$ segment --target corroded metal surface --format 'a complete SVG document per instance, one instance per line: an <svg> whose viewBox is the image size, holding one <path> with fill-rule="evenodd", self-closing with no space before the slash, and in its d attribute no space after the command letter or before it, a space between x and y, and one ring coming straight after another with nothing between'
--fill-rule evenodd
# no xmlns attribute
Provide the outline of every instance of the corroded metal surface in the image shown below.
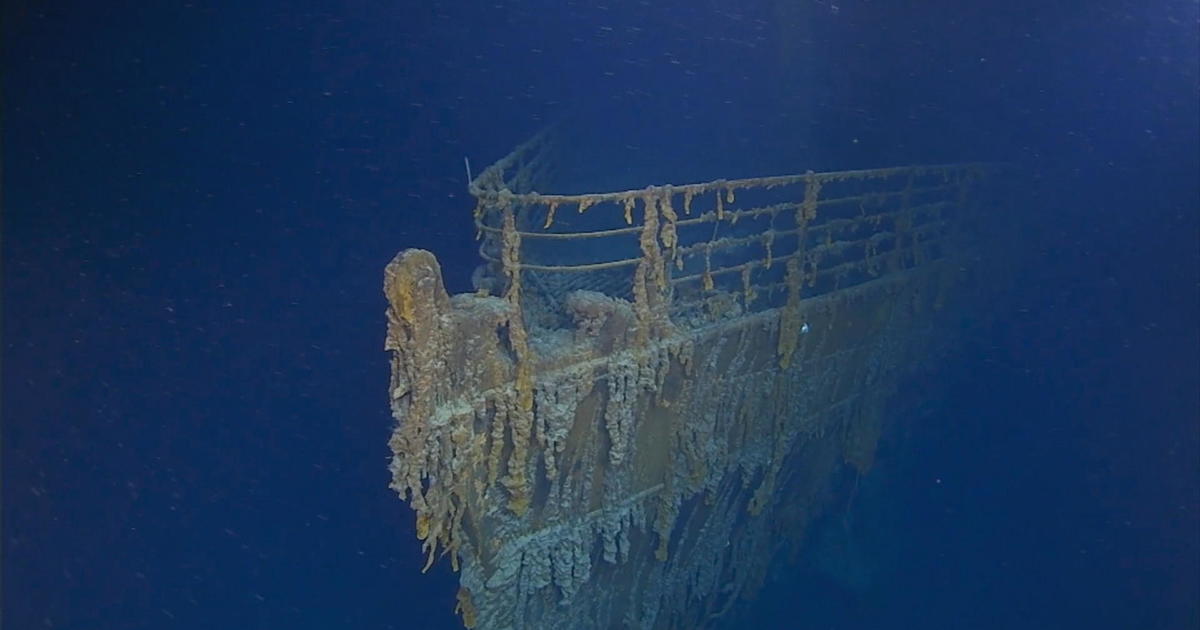
<svg viewBox="0 0 1200 630"><path fill-rule="evenodd" d="M481 174L473 184L484 259L477 294L447 296L435 257L421 250L404 250L386 268L392 408L398 424L391 440L393 486L412 506L430 564L443 554L461 573L458 610L468 628L699 628L720 624L737 598L754 593L780 554L797 549L807 525L827 499L830 477L847 464L862 472L871 467L887 401L901 376L940 343L935 324L968 272L956 252L971 186L982 173L978 166L921 167L718 182L595 195L563 196L512 191L533 186L539 166L536 139ZM567 208L576 222L564 226Z"/></svg>

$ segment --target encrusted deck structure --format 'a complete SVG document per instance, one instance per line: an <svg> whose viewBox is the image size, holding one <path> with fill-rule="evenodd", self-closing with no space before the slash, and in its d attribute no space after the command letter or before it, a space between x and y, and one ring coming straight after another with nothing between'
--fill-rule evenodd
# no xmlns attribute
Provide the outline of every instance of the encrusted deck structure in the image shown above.
<svg viewBox="0 0 1200 630"><path fill-rule="evenodd" d="M831 478L847 464L862 472L871 467L887 401L905 372L926 359L941 340L936 323L969 273L971 193L986 169L977 165L924 166L721 181L601 194L557 195L533 193L552 164L545 156L552 141L542 134L486 170L471 185L483 256L475 294L447 295L435 256L421 250L404 250L385 269L385 292L390 304L387 349L392 351L391 403L397 426L391 440L393 488L413 506L429 564L444 555L462 575L458 609L467 628L701 628L721 625L737 600L759 588L769 567L797 549L807 525L826 502Z"/></svg>

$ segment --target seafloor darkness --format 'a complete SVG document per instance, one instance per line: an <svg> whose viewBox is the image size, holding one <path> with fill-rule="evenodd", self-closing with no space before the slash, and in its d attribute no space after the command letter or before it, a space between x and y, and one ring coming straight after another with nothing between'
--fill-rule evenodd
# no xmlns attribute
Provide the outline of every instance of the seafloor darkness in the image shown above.
<svg viewBox="0 0 1200 630"><path fill-rule="evenodd" d="M903 10L870 2L405 2L36 2L5 2L3 27L2 372L2 620L5 628L454 628L455 577L443 562L426 574L409 509L389 490L382 268L400 248L423 247L439 254L451 290L464 291L476 261L463 157L478 170L547 122L571 115L594 135L596 186L963 160L1006 161L1021 205L1011 212L1026 234L993 326L977 331L948 363L908 384L898 431L850 502L814 528L811 550L748 610L762 628L1196 628L1200 623L1200 209L1199 7L1195 1L991 4L934 1Z"/></svg>

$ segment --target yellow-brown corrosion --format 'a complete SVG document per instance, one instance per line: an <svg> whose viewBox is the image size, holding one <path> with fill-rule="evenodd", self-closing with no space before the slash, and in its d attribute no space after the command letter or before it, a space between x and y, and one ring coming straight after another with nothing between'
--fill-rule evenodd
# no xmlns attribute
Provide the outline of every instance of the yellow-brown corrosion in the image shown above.
<svg viewBox="0 0 1200 630"><path fill-rule="evenodd" d="M412 504L428 567L442 553L462 575L456 610L467 628L609 628L633 619L647 628L703 628L736 611L735 602L760 587L774 558L795 551L842 465L863 474L871 468L897 379L943 342L927 319L948 308L964 279L965 259L951 247L970 188L984 170L975 164L802 174L584 195L545 195L528 192L539 175L547 136L538 136L480 174L471 184L479 233L492 240L480 253L498 270L500 294L447 295L436 259L426 251L406 250L387 266L388 350L392 352L392 487ZM561 205L573 204L590 218L609 212L613 221L574 234L563 225L549 233ZM557 242L594 258L558 264L545 248ZM556 274L577 274L582 280L555 293ZM743 205L767 191L778 197L760 205Z"/></svg>

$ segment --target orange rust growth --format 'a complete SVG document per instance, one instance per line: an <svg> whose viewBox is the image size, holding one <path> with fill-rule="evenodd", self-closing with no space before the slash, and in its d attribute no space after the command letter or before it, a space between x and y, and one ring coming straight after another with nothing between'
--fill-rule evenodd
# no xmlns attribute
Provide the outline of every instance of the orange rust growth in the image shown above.
<svg viewBox="0 0 1200 630"><path fill-rule="evenodd" d="M937 339L921 319L957 304L961 261L945 249L976 167L957 165L819 173L665 186L598 194L546 195L525 191L547 189L541 153L550 141L541 135L488 168L471 185L482 258L481 278L492 294L446 296L436 261L426 252L404 252L388 267L384 289L389 301L387 349L393 353L390 400L397 423L392 438L392 486L414 508L426 569L443 554L463 576L455 609L467 627L613 627L634 614L659 615L642 621L649 627L703 627L761 584L772 561L799 546L800 535L823 506L830 482L847 465L864 472L872 467L890 385ZM572 203L588 219L550 231L560 205ZM692 215L691 200L713 192L716 207ZM735 208L738 189L756 189L741 198L765 205ZM713 574L714 585L684 576ZM676 212L675 194L683 196L683 219Z"/></svg>
<svg viewBox="0 0 1200 630"><path fill-rule="evenodd" d="M548 229L552 226L554 217L559 204L557 201L553 201L548 204L547 216L543 225L543 229Z"/></svg>
<svg viewBox="0 0 1200 630"><path fill-rule="evenodd" d="M787 265L786 285L788 292L787 303L781 312L780 317L778 345L779 363L780 367L784 369L789 367L794 353L802 324L799 317L800 291L803 281L799 261L794 258L788 260Z"/></svg>
<svg viewBox="0 0 1200 630"><path fill-rule="evenodd" d="M504 243L503 259L505 271L509 279L509 285L505 298L512 310L508 323L509 337L516 359L516 377L513 385L516 396L516 406L511 415L509 426L512 442L512 452L508 462L508 474L503 483L510 495L509 508L518 515L522 515L529 505L529 484L526 474L528 446L532 428L533 389L532 372L533 358L530 351L520 302L521 280L519 256L521 238L515 227L515 220L511 205L504 207L503 217Z"/></svg>
<svg viewBox="0 0 1200 630"><path fill-rule="evenodd" d="M470 591L461 585L456 595L457 602L454 612L461 616L463 624L466 629L470 630L476 627L478 622L477 618L478 612L473 603Z"/></svg>

